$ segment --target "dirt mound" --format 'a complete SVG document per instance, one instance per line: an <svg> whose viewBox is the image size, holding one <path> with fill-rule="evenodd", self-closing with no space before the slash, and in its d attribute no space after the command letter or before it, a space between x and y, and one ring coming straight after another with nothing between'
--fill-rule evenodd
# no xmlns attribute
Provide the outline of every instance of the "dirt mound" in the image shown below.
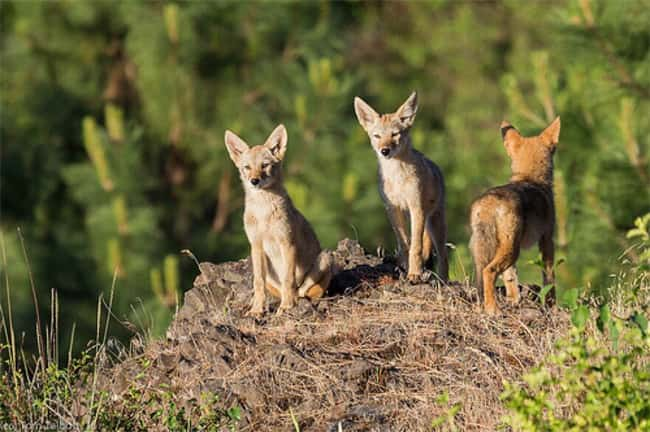
<svg viewBox="0 0 650 432"><path fill-rule="evenodd" d="M240 430L293 430L294 419L303 431L400 431L431 430L432 419L447 412L453 404L460 403L460 408L452 418L459 430L494 430L503 412L499 399L503 380L514 380L546 354L554 341L569 328L566 315L556 310L542 310L526 296L516 308L506 309L498 318L490 318L478 312L475 289L461 283L412 285L399 280L395 266L375 256L366 255L356 242L344 239L335 250L336 261L343 270L334 278L331 295L314 305L304 300L290 313L277 317L270 311L262 321L244 316L252 293L250 267L247 260L217 265L203 263L193 289L186 293L185 302L169 328L166 340L150 344L141 356L119 364L111 371L110 390L115 402L123 400L129 384L136 383L142 391L155 392L162 388L171 390L178 405L183 406L207 391L218 393L222 407L240 406L241 410ZM446 392L450 401L440 399Z"/></svg>

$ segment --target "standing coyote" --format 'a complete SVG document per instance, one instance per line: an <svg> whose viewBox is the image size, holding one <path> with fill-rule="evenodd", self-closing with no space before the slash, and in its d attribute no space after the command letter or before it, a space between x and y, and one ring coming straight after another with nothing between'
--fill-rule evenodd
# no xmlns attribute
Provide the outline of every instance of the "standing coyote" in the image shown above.
<svg viewBox="0 0 650 432"><path fill-rule="evenodd" d="M507 299L513 304L519 301L518 281L515 264L520 252L521 247L527 248L537 243L541 252L544 265L543 278L545 285L554 283L554 248L553 237L555 222L553 188L553 155L559 140L560 126L560 118L558 117L540 135L533 137L524 137L509 123L505 121L501 124L501 133L507 153L511 160L512 175L508 184L490 189L473 202L471 209L471 234L470 246L475 266L478 290L482 289L485 311L490 314L495 314L499 310L496 303L494 285L497 277L502 273L506 287Z"/></svg>
<svg viewBox="0 0 650 432"><path fill-rule="evenodd" d="M409 131L414 122L417 110L417 95L414 91L407 100L395 113L380 115L358 96L354 101L355 112L359 122L369 136L372 145L376 151L379 163L379 189L397 239L399 251L399 260L402 267L408 262L408 279L413 282L420 279L424 263L432 259L434 247L437 255L437 263L438 277L445 282L448 277L448 261L446 247L447 229L445 219L445 189L443 175L438 166L412 147ZM407 224L410 219L410 239L407 233Z"/></svg>
<svg viewBox="0 0 650 432"><path fill-rule="evenodd" d="M264 144L250 148L243 140L229 130L225 131L225 141L230 157L239 170L245 193L244 227L251 246L254 294L249 315L261 315L265 309L265 287L271 294L281 298L278 314L294 306L297 296L313 299L321 297L328 287L332 274L332 258L328 252L322 251L318 240L311 226L294 206L283 185L282 178L282 163L287 147L287 130L280 124L271 134Z"/></svg>

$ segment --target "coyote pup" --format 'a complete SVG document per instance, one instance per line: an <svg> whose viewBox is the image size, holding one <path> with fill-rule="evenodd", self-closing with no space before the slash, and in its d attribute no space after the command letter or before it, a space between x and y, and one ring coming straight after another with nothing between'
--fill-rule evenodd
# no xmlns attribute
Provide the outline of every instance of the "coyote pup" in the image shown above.
<svg viewBox="0 0 650 432"><path fill-rule="evenodd" d="M485 311L492 315L498 312L494 289L495 280L502 273L506 287L507 299L514 304L519 301L518 281L515 264L520 252L521 247L527 248L537 243L541 252L544 264L543 279L545 285L554 283L554 248L553 237L555 222L553 187L553 157L559 138L561 118L557 117L540 135L532 137L524 137L509 123L505 121L501 124L501 133L507 153L511 160L512 175L508 184L490 189L473 202L471 209L471 234L470 246L475 266L478 289L483 291Z"/></svg>
<svg viewBox="0 0 650 432"><path fill-rule="evenodd" d="M408 279L413 282L420 279L424 263L432 259L434 247L437 255L437 263L438 277L445 282L448 277L448 261L446 247L447 229L445 219L445 189L443 175L438 166L412 147L409 131L415 119L417 108L417 95L414 91L407 100L395 113L380 115L364 101L357 96L354 101L355 112L359 122L369 136L371 143L377 154L379 165L379 189L398 242L400 266L406 267L408 261ZM407 233L407 225L410 220L410 238Z"/></svg>
<svg viewBox="0 0 650 432"><path fill-rule="evenodd" d="M313 299L321 297L328 287L332 274L330 253L321 250L319 242L311 226L294 206L283 185L282 178L282 163L287 147L287 130L280 124L271 134L264 144L250 148L243 140L229 130L225 131L225 143L231 159L239 170L245 193L244 227L251 246L254 294L249 315L261 315L265 309L265 287L273 295L281 298L278 314L294 306L297 296Z"/></svg>

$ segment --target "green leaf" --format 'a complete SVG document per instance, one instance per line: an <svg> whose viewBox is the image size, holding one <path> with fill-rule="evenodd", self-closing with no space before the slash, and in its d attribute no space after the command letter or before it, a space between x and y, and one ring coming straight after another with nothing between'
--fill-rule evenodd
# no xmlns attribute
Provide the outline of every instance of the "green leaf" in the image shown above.
<svg viewBox="0 0 650 432"><path fill-rule="evenodd" d="M240 421L241 417L241 412L239 407L233 407L229 409L228 408L227 413L228 417L232 420L236 421Z"/></svg>
<svg viewBox="0 0 650 432"><path fill-rule="evenodd" d="M640 313L639 312L635 312L631 318L632 320L638 327L641 331L643 335L643 336L647 336L648 326L648 321L646 317Z"/></svg>
<svg viewBox="0 0 650 432"><path fill-rule="evenodd" d="M643 236L644 232L641 230L636 228L628 231L626 235L627 238L631 238L639 236Z"/></svg>
<svg viewBox="0 0 650 432"><path fill-rule="evenodd" d="M560 304L563 306L568 308L572 310L577 307L577 301L579 296L579 292L578 288L573 288L563 292L560 298Z"/></svg>
<svg viewBox="0 0 650 432"><path fill-rule="evenodd" d="M609 329L610 337L612 341L612 349L615 351L619 350L618 349L618 340L620 332L620 331L616 322L616 321L612 320L610 323Z"/></svg>
<svg viewBox="0 0 650 432"><path fill-rule="evenodd" d="M444 392L435 399L435 402L438 404L444 404L444 405L448 404L449 400L449 394L446 392Z"/></svg>
<svg viewBox="0 0 650 432"><path fill-rule="evenodd" d="M435 428L440 426L444 424L447 420L447 417L445 416L438 416L432 420L431 427Z"/></svg>
<svg viewBox="0 0 650 432"><path fill-rule="evenodd" d="M546 297L551 290L555 286L552 284L548 284L543 286L539 294L541 306L546 304Z"/></svg>
<svg viewBox="0 0 650 432"><path fill-rule="evenodd" d="M604 332L611 318L611 315L609 307L606 303L605 305L601 306L599 313L599 315L597 321L597 325L598 329L602 332Z"/></svg>
<svg viewBox="0 0 650 432"><path fill-rule="evenodd" d="M589 317L589 310L585 305L580 305L572 312L571 320L575 327L582 329L585 325Z"/></svg>

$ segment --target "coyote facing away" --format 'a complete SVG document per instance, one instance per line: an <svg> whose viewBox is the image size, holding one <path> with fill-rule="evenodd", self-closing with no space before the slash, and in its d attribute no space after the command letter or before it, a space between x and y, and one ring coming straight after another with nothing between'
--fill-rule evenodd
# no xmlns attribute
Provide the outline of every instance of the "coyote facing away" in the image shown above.
<svg viewBox="0 0 650 432"><path fill-rule="evenodd" d="M544 266L542 282L546 285L554 283L554 247L553 236L555 225L555 215L553 189L553 156L559 140L560 119L558 116L539 136L524 137L509 123L505 121L501 124L501 132L505 148L511 160L512 175L508 184L490 189L474 201L471 207L470 223L472 232L470 246L475 266L477 287L483 295L485 311L490 314L498 313L494 286L497 277L502 274L506 288L507 300L513 304L519 301L518 279L515 264L522 247L527 248L537 243L541 252Z"/></svg>
<svg viewBox="0 0 650 432"><path fill-rule="evenodd" d="M280 124L271 134L264 144L250 148L243 140L230 131L225 131L225 142L230 156L239 171L245 192L244 228L251 246L254 294L249 314L256 316L263 314L265 309L265 289L275 296L281 298L278 314L294 306L297 297L320 298L327 289L332 276L332 259L330 253L321 250L320 244L310 224L294 206L283 185L282 176L282 163L287 147L287 130Z"/></svg>
<svg viewBox="0 0 650 432"><path fill-rule="evenodd" d="M444 283L448 277L448 260L446 246L447 228L445 220L445 189L443 176L439 167L412 147L409 131L414 122L417 110L417 95L414 91L403 105L394 113L380 115L364 101L357 96L354 101L355 112L359 122L368 135L371 143L377 154L379 169L379 189L398 243L400 265L408 270L408 280L415 281L420 280L423 269L423 264L432 259L434 250L437 256L437 275ZM410 237L407 233L410 220Z"/></svg>

